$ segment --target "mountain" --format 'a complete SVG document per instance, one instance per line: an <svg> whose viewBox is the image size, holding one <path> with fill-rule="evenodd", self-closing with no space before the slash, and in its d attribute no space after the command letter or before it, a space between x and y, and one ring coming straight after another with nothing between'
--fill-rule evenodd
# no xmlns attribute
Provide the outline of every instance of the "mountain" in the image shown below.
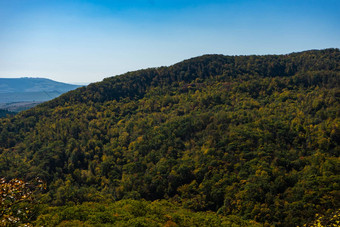
<svg viewBox="0 0 340 227"><path fill-rule="evenodd" d="M40 78L0 78L0 108L4 109L8 109L14 111L20 111L24 109L31 108L39 103L53 99L64 93L77 88L81 86L75 85L58 82L48 79Z"/></svg>
<svg viewBox="0 0 340 227"><path fill-rule="evenodd" d="M25 77L23 78L0 78L0 93L24 92L42 92L40 91L50 92L57 91L63 93L74 89L78 87L79 87L79 85L75 85L64 83L54 81L49 79L41 78L33 78Z"/></svg>
<svg viewBox="0 0 340 227"><path fill-rule="evenodd" d="M39 194L39 204L30 203L35 215L21 220L41 225L55 224L92 225L159 226L191 226L201 223L212 226L231 225L300 226L318 221L328 224L335 220L340 210L340 145L340 49L309 50L285 55L240 56L206 55L186 60L172 66L140 70L109 78L66 93L57 98L20 113L13 117L0 119L0 175L9 179L21 179L32 184L38 178L46 183L46 190ZM18 213L17 205L12 207L11 213Z"/></svg>

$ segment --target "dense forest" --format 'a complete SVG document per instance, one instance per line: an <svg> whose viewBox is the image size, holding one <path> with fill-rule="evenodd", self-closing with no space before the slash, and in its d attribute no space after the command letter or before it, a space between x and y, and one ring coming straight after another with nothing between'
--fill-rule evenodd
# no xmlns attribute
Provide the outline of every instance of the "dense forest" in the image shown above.
<svg viewBox="0 0 340 227"><path fill-rule="evenodd" d="M272 226L313 226L321 218L323 224L330 226L339 220L340 198L340 49L327 49L280 55L254 56L238 56L206 55L184 61L169 67L150 68L108 78L100 82L76 89L57 98L11 117L0 119L0 176L4 177L1 187L20 191L15 179L20 182L26 182L28 196L18 198L18 202L4 198L2 204L13 204L9 210L0 209L0 219L13 225L28 223L35 225L68 225L169 226ZM26 216L21 215L24 208L29 210ZM37 186L37 180L44 183L44 187Z"/></svg>

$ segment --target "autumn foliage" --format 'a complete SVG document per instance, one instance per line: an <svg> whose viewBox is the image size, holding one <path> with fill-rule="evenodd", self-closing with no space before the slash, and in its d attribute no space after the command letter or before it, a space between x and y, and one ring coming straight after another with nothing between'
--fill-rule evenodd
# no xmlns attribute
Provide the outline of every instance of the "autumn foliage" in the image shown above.
<svg viewBox="0 0 340 227"><path fill-rule="evenodd" d="M20 113L13 117L0 119L0 175L12 179L25 179L28 183L38 177L46 182L47 187L43 202L48 208L38 213L37 220L44 225L53 216L56 224L71 221L75 223L127 223L130 216L137 223L153 222L169 225L185 223L196 223L201 218L214 221L223 216L228 221L233 217L237 223L241 220L276 226L301 226L315 221L315 214L327 217L340 208L340 51L336 49L308 51L286 55L242 56L207 55L187 60L171 66L141 70L109 78L65 94L56 99ZM28 195L35 190L25 184L13 181L10 185L20 188L24 193L18 194L15 201L6 197L6 206L14 210L11 214L3 210L4 215L16 217L20 204L24 205L33 197ZM148 209L153 202L166 200L178 209L185 209L193 220L183 217L167 219L165 214L157 215L156 209ZM131 213L123 210L141 204L148 208L141 213L131 208ZM119 217L114 216L116 205L122 213ZM159 210L165 210L162 204L155 203Z"/></svg>
<svg viewBox="0 0 340 227"><path fill-rule="evenodd" d="M25 224L25 225L29 225L28 221L29 222L35 214L34 213L34 209L32 206L37 203L35 194L45 188L45 185L42 180L38 179L34 183L28 183L22 180L18 179L12 179L8 181L4 178L0 178L0 198L1 202L0 211L0 224L1 226Z"/></svg>

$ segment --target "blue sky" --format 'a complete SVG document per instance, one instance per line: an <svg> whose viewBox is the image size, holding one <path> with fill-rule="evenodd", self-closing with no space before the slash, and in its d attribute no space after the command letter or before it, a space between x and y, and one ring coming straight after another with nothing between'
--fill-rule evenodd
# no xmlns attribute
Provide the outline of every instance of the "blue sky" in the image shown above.
<svg viewBox="0 0 340 227"><path fill-rule="evenodd" d="M205 54L245 55L254 54L282 54L312 49L340 48L340 0L212 0L208 1L198 0L110 0L86 0L0 0L0 77L44 77L64 82L90 82L99 81L104 78L143 68L171 65L185 59Z"/></svg>

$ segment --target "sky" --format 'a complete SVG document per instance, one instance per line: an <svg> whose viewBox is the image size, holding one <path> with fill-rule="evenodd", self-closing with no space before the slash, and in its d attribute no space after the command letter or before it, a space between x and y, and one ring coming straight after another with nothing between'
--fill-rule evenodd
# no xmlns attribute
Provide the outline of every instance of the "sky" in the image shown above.
<svg viewBox="0 0 340 227"><path fill-rule="evenodd" d="M242 55L284 54L313 49L340 48L340 0L196 0L53 0L0 0L0 78L31 77L42 77L69 83L87 83L99 81L105 78L144 68L168 66L189 58L207 54Z"/></svg>

